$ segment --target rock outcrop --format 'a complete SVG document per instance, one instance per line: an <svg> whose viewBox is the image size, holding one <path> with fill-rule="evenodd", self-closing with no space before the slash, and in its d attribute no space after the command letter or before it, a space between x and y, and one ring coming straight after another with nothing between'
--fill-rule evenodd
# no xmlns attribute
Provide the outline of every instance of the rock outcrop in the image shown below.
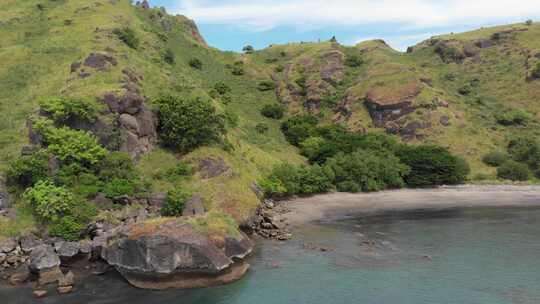
<svg viewBox="0 0 540 304"><path fill-rule="evenodd" d="M250 240L242 233L236 238L207 237L180 220L170 220L163 223L140 223L116 232L108 237L101 253L103 259L113 266L134 286L147 289L188 288L206 287L228 283L241 278L249 268L249 264L234 261L244 257L251 252L253 246Z"/></svg>
<svg viewBox="0 0 540 304"><path fill-rule="evenodd" d="M414 100L422 91L421 85L414 83L410 83L396 88L377 87L377 88L370 89L366 95L365 104L369 111L373 121L376 126L381 127L385 125L388 121L396 120L401 117L414 111L415 109L413 104Z"/></svg>

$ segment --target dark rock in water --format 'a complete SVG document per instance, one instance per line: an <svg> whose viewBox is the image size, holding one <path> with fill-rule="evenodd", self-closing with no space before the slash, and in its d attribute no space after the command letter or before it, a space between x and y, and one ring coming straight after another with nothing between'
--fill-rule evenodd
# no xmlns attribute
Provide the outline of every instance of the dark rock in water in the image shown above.
<svg viewBox="0 0 540 304"><path fill-rule="evenodd" d="M69 271L58 281L58 286L61 287L66 287L71 286L74 284L74 280L75 280L73 272Z"/></svg>
<svg viewBox="0 0 540 304"><path fill-rule="evenodd" d="M34 297L39 298L43 298L47 296L48 292L45 290L34 290L33 293Z"/></svg>
<svg viewBox="0 0 540 304"><path fill-rule="evenodd" d="M11 274L8 280L9 284L16 286L24 283L29 279L31 274L30 273L27 266L25 265L21 265L17 270Z"/></svg>
<svg viewBox="0 0 540 304"><path fill-rule="evenodd" d="M146 223L137 224L131 227L125 227L110 234L102 251L102 258L112 265L133 285L140 288L155 289L204 287L231 282L240 278L250 266L243 263L234 263L233 258L246 257L252 250L252 245L245 235L241 234L240 239L235 241L225 241L225 246L214 238L210 238L201 234L188 225L178 220L171 220L167 222L158 224Z"/></svg>
<svg viewBox="0 0 540 304"><path fill-rule="evenodd" d="M189 199L186 203L182 212L182 215L185 216L201 215L205 213L205 210L202 197L197 195Z"/></svg>

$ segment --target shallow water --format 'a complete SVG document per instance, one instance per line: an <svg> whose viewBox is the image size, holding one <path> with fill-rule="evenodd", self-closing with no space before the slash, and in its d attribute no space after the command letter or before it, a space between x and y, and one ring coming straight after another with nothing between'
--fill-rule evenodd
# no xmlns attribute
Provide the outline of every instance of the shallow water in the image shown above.
<svg viewBox="0 0 540 304"><path fill-rule="evenodd" d="M201 290L152 292L134 289L117 276L98 277L78 286L75 293L63 297L52 296L40 301L32 299L30 290L0 288L0 303L140 303L181 304L232 303L260 304L309 303L421 304L425 303L464 304L540 304L540 208L483 209L457 209L441 212L413 212L388 214L307 225L295 231L295 240L288 242L265 242L259 245L250 262L253 268L244 279L231 285Z"/></svg>

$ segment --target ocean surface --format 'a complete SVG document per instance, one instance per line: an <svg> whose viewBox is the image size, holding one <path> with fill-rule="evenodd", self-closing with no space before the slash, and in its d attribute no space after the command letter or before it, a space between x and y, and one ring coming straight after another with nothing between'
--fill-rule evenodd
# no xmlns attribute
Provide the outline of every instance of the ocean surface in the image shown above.
<svg viewBox="0 0 540 304"><path fill-rule="evenodd" d="M0 287L0 303L66 303L192 304L288 304L330 304L347 303L382 304L540 304L540 208L478 209L457 209L435 212L419 211L403 213L391 213L309 224L294 231L295 239L288 242L265 241L260 243L250 260L252 267L248 275L240 281L231 285L206 289L183 291L145 291L132 288L117 275L95 277L76 286L76 293L64 296L53 295L41 300L33 300L30 289L15 289Z"/></svg>

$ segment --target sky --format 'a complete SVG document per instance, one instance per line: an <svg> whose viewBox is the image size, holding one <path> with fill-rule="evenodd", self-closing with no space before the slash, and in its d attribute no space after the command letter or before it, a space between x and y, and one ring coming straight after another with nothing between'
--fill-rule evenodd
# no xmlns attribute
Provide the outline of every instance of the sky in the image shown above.
<svg viewBox="0 0 540 304"><path fill-rule="evenodd" d="M271 44L281 44L292 42L328 40L334 35L341 44L354 45L364 40L383 39L395 49L402 50L432 36L454 32L456 33L476 29L481 27L521 22L531 19L540 21L540 0L250 0L149 0L151 6L163 6L171 14L181 14L195 20L205 40L212 46L223 50L240 51L244 45L250 44L258 49L266 47Z"/></svg>

